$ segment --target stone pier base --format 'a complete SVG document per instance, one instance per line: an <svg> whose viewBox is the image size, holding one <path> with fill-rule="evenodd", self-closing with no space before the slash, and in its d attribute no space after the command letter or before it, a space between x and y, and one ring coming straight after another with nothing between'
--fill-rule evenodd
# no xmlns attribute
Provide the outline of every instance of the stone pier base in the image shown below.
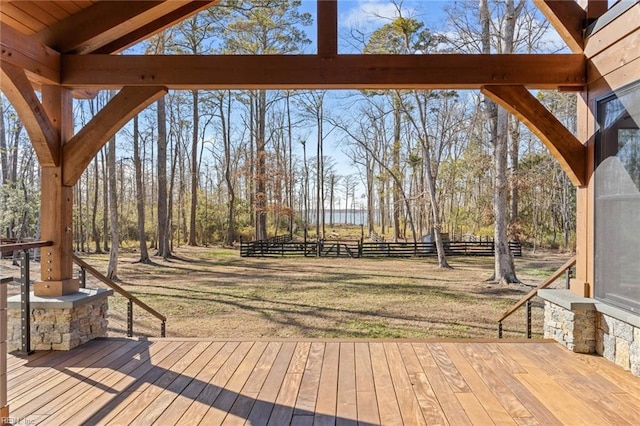
<svg viewBox="0 0 640 426"><path fill-rule="evenodd" d="M97 289L81 289L77 293L56 297L40 297L30 294L31 344L31 350L69 350L93 339L107 336L108 317L108 296L113 294L113 290ZM12 351L21 349L21 313L20 296L16 295L8 299L8 350Z"/></svg>
<svg viewBox="0 0 640 426"><path fill-rule="evenodd" d="M545 300L544 337L554 339L565 346L571 351L579 353L596 353L637 376L640 376L640 317L594 299L583 298L575 295L568 290L539 290L538 295Z"/></svg>

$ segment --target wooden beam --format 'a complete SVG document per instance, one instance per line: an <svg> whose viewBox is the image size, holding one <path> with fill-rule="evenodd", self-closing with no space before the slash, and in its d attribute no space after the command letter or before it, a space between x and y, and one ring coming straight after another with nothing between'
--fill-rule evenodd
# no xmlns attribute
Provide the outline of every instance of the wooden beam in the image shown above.
<svg viewBox="0 0 640 426"><path fill-rule="evenodd" d="M486 86L482 88L482 93L514 115L528 127L545 145L560 164L574 185L579 186L586 186L586 162L587 152L585 146L523 86Z"/></svg>
<svg viewBox="0 0 640 426"><path fill-rule="evenodd" d="M602 16L608 9L609 0L578 0L578 5L585 10L586 14L586 18L588 23L592 22Z"/></svg>
<svg viewBox="0 0 640 426"><path fill-rule="evenodd" d="M337 0L324 0L320 1L317 1L317 54L323 57L328 57L337 55L338 42L337 21L338 15Z"/></svg>
<svg viewBox="0 0 640 426"><path fill-rule="evenodd" d="M91 52L138 29L143 26L185 5L185 1L139 0L125 1L116 0L112 1L101 1L52 25L41 30L34 35L43 43L64 53L71 53L82 54Z"/></svg>
<svg viewBox="0 0 640 426"><path fill-rule="evenodd" d="M60 83L60 54L56 51L46 46L34 39L26 36L10 26L0 22L0 60L29 72L31 77L41 83L56 84Z"/></svg>
<svg viewBox="0 0 640 426"><path fill-rule="evenodd" d="M71 139L63 146L63 183L67 186L73 186L94 157L109 139L125 124L148 105L166 94L167 88L158 86L149 87L125 87L114 97L108 103L100 112Z"/></svg>
<svg viewBox="0 0 640 426"><path fill-rule="evenodd" d="M586 81L584 56L555 54L519 55L432 54L428 55L337 55L328 60L318 55L267 55L253 56L231 55L62 55L63 73L62 84L71 88L116 88L124 86L143 86L160 85L175 89L415 89L477 89L486 85L523 85L533 89L556 89L560 87L583 86Z"/></svg>
<svg viewBox="0 0 640 426"><path fill-rule="evenodd" d="M560 0L533 0L534 3L560 35L572 52L577 53L582 53L584 46L584 29L586 26L586 11L574 1Z"/></svg>
<svg viewBox="0 0 640 426"><path fill-rule="evenodd" d="M117 53L167 28L188 17L220 2L222 0L207 0L205 1L191 1L174 11L164 15L157 19L101 47L86 53L105 54Z"/></svg>
<svg viewBox="0 0 640 426"><path fill-rule="evenodd" d="M1 62L0 87L15 109L29 136L41 166L59 166L60 146L60 138L44 108L34 91L31 84L23 70L6 62Z"/></svg>

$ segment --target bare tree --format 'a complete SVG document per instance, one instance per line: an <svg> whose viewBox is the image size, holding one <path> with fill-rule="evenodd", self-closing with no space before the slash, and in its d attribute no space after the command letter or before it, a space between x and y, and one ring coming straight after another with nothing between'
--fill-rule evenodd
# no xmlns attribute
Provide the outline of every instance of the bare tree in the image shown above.
<svg viewBox="0 0 640 426"><path fill-rule="evenodd" d="M137 209L140 256L139 262L147 264L151 262L148 253L146 240L145 221L145 202L142 173L142 162L140 157L139 140L140 136L139 129L139 121L138 116L135 116L133 122L133 153L135 173L135 183L136 203Z"/></svg>

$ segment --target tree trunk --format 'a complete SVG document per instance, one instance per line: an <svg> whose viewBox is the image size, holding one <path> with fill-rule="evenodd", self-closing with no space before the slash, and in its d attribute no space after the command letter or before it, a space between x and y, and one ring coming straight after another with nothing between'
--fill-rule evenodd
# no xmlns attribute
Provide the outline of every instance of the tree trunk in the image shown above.
<svg viewBox="0 0 640 426"><path fill-rule="evenodd" d="M193 102L193 128L191 156L191 202L190 219L188 244L192 246L196 246L196 213L197 203L198 175L199 171L197 154L198 150L199 113L199 101L198 90L192 90Z"/></svg>
<svg viewBox="0 0 640 426"><path fill-rule="evenodd" d="M266 92L262 89L258 94L256 113L256 183L255 204L256 218L255 231L257 240L263 240L267 239L266 184L266 118Z"/></svg>
<svg viewBox="0 0 640 426"><path fill-rule="evenodd" d="M490 120L490 138L493 144L494 183L493 188L494 226L494 244L495 256L493 280L500 283L508 283L519 282L515 273L515 265L508 244L507 186L508 117L507 112L498 106L489 99L485 97ZM513 38L516 18L514 4L514 0L507 0L507 16L505 26L505 32L503 40L503 53L511 53L513 48ZM480 0L480 16L482 28L482 49L485 54L490 53L490 22L491 18L487 0Z"/></svg>
<svg viewBox="0 0 640 426"><path fill-rule="evenodd" d="M95 253L102 253L102 250L100 242L100 234L98 230L96 218L97 216L98 201L99 193L99 172L98 159L96 155L93 162L94 164L94 184L92 214L92 231L93 237L95 244Z"/></svg>
<svg viewBox="0 0 640 426"><path fill-rule="evenodd" d="M103 249L104 253L109 251L108 240L107 236L109 235L109 222L108 218L109 206L109 198L107 162L105 151L109 148L104 147L101 152L103 183Z"/></svg>
<svg viewBox="0 0 640 426"><path fill-rule="evenodd" d="M397 93L392 95L394 128L392 154L392 169L395 176L400 176L400 151L401 145L400 140L401 118L401 109L399 97ZM398 180L394 179L392 187L392 204L393 236L394 242L398 242L398 239L405 237L401 234L400 225L401 193L400 183Z"/></svg>
<svg viewBox="0 0 640 426"><path fill-rule="evenodd" d="M134 126L133 133L133 148L135 175L135 181L136 199L138 222L139 245L140 249L140 257L139 261L142 263L149 264L150 260L147 249L145 225L145 205L142 172L142 167L139 149L138 115L135 115L133 124Z"/></svg>
<svg viewBox="0 0 640 426"><path fill-rule="evenodd" d="M166 119L166 109L165 98L161 97L157 102L158 149L157 150L157 174L158 186L157 201L158 205L157 210L157 220L158 224L157 235L157 242L158 248L157 255L167 259L170 255L170 250L168 229L167 192L167 142Z"/></svg>
<svg viewBox="0 0 640 426"><path fill-rule="evenodd" d="M224 94L221 95L219 106L220 110L221 126L225 157L224 160L224 166L225 170L224 174L227 191L227 231L224 243L228 246L232 246L235 239L235 190L231 170L231 136L230 132L231 100L231 93L227 92L227 107L225 112Z"/></svg>
<svg viewBox="0 0 640 426"><path fill-rule="evenodd" d="M109 198L109 215L111 238L111 243L109 261L106 277L113 280L118 280L117 273L118 251L119 246L118 223L117 200L116 158L116 138L114 135L109 142L108 153L108 176Z"/></svg>

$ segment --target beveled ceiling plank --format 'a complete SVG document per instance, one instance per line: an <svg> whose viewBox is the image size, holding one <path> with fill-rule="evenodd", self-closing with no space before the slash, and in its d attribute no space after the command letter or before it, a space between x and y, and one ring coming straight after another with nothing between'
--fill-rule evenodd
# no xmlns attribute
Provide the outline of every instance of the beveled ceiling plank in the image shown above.
<svg viewBox="0 0 640 426"><path fill-rule="evenodd" d="M575 1L559 0L533 0L534 3L560 35L572 52L579 53L583 51L584 43L584 35L583 31L586 24L586 12Z"/></svg>
<svg viewBox="0 0 640 426"><path fill-rule="evenodd" d="M32 29L28 27L21 22L4 13L3 9L0 8L0 23L2 23L12 27L24 34L31 34L33 33Z"/></svg>
<svg viewBox="0 0 640 426"><path fill-rule="evenodd" d="M19 22L30 30L27 34L30 34L38 31L45 27L46 23L29 13L24 10L13 3L6 3L2 5L2 14L10 17L15 20Z"/></svg>
<svg viewBox="0 0 640 426"><path fill-rule="evenodd" d="M259 56L225 55L214 56L192 55L61 55L64 72L61 83L70 88L116 88L128 85L140 86L161 85L174 89L384 89L390 88L403 89L417 88L424 89L446 88L455 89L478 89L484 85L512 85L517 84L539 89L555 89L561 86L581 86L585 84L585 60L583 55L542 54L538 55L490 55L439 54L435 55L337 55L329 59L314 55Z"/></svg>
<svg viewBox="0 0 640 426"><path fill-rule="evenodd" d="M6 62L1 62L0 87L15 109L29 136L41 166L59 166L59 135L53 126L24 71L20 68Z"/></svg>
<svg viewBox="0 0 640 426"><path fill-rule="evenodd" d="M166 94L167 88L159 86L152 86L148 87L125 87L117 94L71 139L63 147L63 184L71 187L75 184L94 157L110 138L126 123L147 106Z"/></svg>
<svg viewBox="0 0 640 426"><path fill-rule="evenodd" d="M337 0L324 0L317 2L317 53L321 56L333 56L337 54L338 41L337 28L337 20L338 16L337 7Z"/></svg>
<svg viewBox="0 0 640 426"><path fill-rule="evenodd" d="M60 54L35 40L24 35L10 26L0 22L0 32L2 36L0 39L0 60L4 63L8 63L30 72L30 75L41 82L59 84L60 80Z"/></svg>
<svg viewBox="0 0 640 426"><path fill-rule="evenodd" d="M58 1L37 1L38 5L43 9L58 20L66 19L70 15L64 9L59 6Z"/></svg>
<svg viewBox="0 0 640 426"><path fill-rule="evenodd" d="M486 86L481 89L483 93L515 116L527 126L545 145L560 164L573 184L577 186L586 186L586 161L587 151L584 145L551 113L523 86Z"/></svg>
<svg viewBox="0 0 640 426"><path fill-rule="evenodd" d="M222 0L208 0L204 1L191 1L171 12L166 14L155 20L91 52L85 53L106 54L117 53L144 39L149 37L173 25L202 10L212 6L220 2Z"/></svg>
<svg viewBox="0 0 640 426"><path fill-rule="evenodd" d="M57 21L55 17L43 10L41 6L37 2L29 1L12 2L12 4L16 7L20 9L29 14L39 21L45 26L51 25ZM4 8L4 5L1 6Z"/></svg>
<svg viewBox="0 0 640 426"><path fill-rule="evenodd" d="M41 42L64 53L84 53L91 52L107 44L184 5L185 1L103 1L85 9L35 34Z"/></svg>

